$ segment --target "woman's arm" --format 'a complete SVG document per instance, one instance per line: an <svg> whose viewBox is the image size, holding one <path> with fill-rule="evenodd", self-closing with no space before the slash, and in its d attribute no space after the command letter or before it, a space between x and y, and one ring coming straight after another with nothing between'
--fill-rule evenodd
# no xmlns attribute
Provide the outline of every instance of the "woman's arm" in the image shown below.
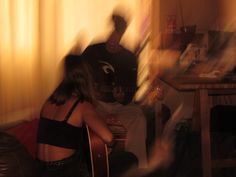
<svg viewBox="0 0 236 177"><path fill-rule="evenodd" d="M103 139L105 143L110 144L112 142L113 138L113 136L111 132L108 128L104 121L102 119L96 112L94 108L90 103L86 102L85 102L81 104L82 112L82 116L83 120L97 135Z"/></svg>

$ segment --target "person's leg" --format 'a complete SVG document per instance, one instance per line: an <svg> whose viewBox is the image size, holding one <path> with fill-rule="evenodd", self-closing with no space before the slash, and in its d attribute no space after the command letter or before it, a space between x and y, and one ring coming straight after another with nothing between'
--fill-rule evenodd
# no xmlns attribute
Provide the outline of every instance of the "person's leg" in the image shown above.
<svg viewBox="0 0 236 177"><path fill-rule="evenodd" d="M137 156L139 163L139 168L146 168L147 166L147 161L146 140L146 119L143 112L139 106L135 104L131 103L131 104L126 105L119 109L119 112L117 112L117 116L127 130L127 139L125 145L125 150L132 153Z"/></svg>
<svg viewBox="0 0 236 177"><path fill-rule="evenodd" d="M131 170L137 169L138 165L138 160L136 156L133 153L129 152L121 151L117 151L119 152L113 152L109 154L109 165L110 177L119 177Z"/></svg>
<svg viewBox="0 0 236 177"><path fill-rule="evenodd" d="M146 139L146 119L142 110L140 106L136 104L132 103L125 105L124 105L117 103L106 103L99 101L97 106L97 110L100 115L106 117L107 119L110 115L115 116L120 120L122 124L127 130L127 138L125 144L125 151L131 152L136 156L137 156L139 163L139 168L146 168L147 166L147 160Z"/></svg>

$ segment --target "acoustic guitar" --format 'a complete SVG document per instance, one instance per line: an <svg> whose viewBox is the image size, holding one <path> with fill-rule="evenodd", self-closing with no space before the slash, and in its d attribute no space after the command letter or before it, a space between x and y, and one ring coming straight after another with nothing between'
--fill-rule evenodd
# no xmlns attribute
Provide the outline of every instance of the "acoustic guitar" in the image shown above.
<svg viewBox="0 0 236 177"><path fill-rule="evenodd" d="M97 136L95 132L94 132L86 125L84 129L84 132L87 138L87 139L84 140L88 142L85 143L85 154L87 162L88 165L89 163L89 170L91 171L92 175L92 177L109 177L109 167L108 154L108 150L106 145L101 138Z"/></svg>

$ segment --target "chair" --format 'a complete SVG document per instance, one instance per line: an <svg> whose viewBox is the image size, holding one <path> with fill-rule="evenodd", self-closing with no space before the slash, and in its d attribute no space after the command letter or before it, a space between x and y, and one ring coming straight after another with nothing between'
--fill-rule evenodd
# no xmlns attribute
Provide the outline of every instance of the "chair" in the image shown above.
<svg viewBox="0 0 236 177"><path fill-rule="evenodd" d="M230 141L233 141L225 151L229 151L228 157L224 158L220 158L212 159L212 168L219 168L236 167L236 156L235 152L236 148L236 121L236 106L230 105L215 105L211 110L210 129L212 133L219 133L227 136L226 137L226 138L230 136L234 137L235 138Z"/></svg>

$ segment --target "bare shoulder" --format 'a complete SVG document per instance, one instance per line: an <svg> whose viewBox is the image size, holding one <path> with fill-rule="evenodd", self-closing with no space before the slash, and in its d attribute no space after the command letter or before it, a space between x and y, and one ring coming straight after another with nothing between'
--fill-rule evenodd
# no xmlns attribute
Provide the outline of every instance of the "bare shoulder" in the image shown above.
<svg viewBox="0 0 236 177"><path fill-rule="evenodd" d="M91 103L87 101L82 101L84 102L81 102L80 106L84 113L85 112L92 112L96 109L94 107Z"/></svg>
<svg viewBox="0 0 236 177"><path fill-rule="evenodd" d="M95 118L98 118L98 114L97 113L94 105L89 102L85 101L81 103L81 107L80 107L82 111L81 112L82 116L85 121L97 119Z"/></svg>
<svg viewBox="0 0 236 177"><path fill-rule="evenodd" d="M91 103L87 101L84 101L80 103L81 105L81 107L86 108L93 108L94 107Z"/></svg>

